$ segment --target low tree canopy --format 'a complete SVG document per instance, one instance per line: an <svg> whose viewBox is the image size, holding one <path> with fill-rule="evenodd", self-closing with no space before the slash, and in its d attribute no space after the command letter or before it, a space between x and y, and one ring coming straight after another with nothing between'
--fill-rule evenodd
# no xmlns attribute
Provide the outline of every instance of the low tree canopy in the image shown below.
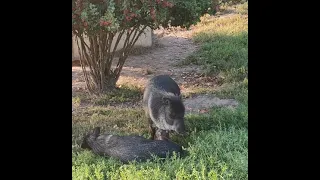
<svg viewBox="0 0 320 180"><path fill-rule="evenodd" d="M200 21L200 17L206 13L214 13L213 0L72 0L72 32L78 39L78 45L81 62L88 90L94 94L100 94L115 87L117 81L125 61L129 55L130 51L140 36L144 31L146 27L150 27L151 29L155 29L161 26L163 27L174 26L188 27ZM110 68L114 59L118 44L123 36L125 39L115 68ZM89 42L85 41L84 35L88 37ZM89 71L86 70L85 65L89 66Z"/></svg>

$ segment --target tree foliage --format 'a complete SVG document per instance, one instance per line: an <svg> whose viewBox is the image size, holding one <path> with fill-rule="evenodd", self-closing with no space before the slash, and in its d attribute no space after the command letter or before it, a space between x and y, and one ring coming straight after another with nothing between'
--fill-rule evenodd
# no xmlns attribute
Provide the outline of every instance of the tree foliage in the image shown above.
<svg viewBox="0 0 320 180"><path fill-rule="evenodd" d="M138 39L147 27L155 29L160 26L164 27L173 26L189 27L193 24L199 22L202 15L209 12L208 8L214 9L210 0L72 0L72 32L77 38L78 47L80 55L81 64L89 92L95 94L100 94L115 87L117 81L123 66L132 48ZM120 54L117 58L116 66L112 68L112 63L115 58L115 53L122 37L124 41L123 45L120 49ZM89 67L87 71L85 65Z"/></svg>

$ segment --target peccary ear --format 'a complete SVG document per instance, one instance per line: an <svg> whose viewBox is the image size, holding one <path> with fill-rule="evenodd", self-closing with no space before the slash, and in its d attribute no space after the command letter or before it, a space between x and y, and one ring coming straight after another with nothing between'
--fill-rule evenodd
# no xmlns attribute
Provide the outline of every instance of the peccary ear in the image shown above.
<svg viewBox="0 0 320 180"><path fill-rule="evenodd" d="M93 129L93 133L96 137L97 136L100 134L100 129L102 128L98 127L96 127Z"/></svg>
<svg viewBox="0 0 320 180"><path fill-rule="evenodd" d="M163 104L168 105L170 104L170 99L165 97L162 98Z"/></svg>

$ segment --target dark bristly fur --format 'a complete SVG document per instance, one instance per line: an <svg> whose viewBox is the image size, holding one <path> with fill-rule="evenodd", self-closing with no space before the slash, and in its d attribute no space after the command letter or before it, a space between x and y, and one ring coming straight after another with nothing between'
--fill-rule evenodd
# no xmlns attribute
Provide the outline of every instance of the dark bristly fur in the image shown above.
<svg viewBox="0 0 320 180"><path fill-rule="evenodd" d="M162 137L158 138L155 138L156 128L159 129L156 131L167 131L165 132L160 132L160 134L165 134L165 138L169 138L169 131L174 131L180 134L184 134L185 132L184 117L185 109L184 105L182 101L180 89L178 85L170 76L166 75L159 75L150 79L146 86L144 93L143 100L143 106L149 123L149 127L151 134L151 139L162 139Z"/></svg>
<svg viewBox="0 0 320 180"><path fill-rule="evenodd" d="M150 140L140 136L122 136L107 134L100 134L100 127L96 127L93 131L89 133L85 136L81 145L81 148L88 149L92 150L95 154L103 156L108 156L116 158L120 160L125 163L135 160L138 161L145 161L148 159L152 159L152 154L161 158L166 158L168 154L170 156L174 153L172 152L181 153L183 148L179 145L170 141Z"/></svg>

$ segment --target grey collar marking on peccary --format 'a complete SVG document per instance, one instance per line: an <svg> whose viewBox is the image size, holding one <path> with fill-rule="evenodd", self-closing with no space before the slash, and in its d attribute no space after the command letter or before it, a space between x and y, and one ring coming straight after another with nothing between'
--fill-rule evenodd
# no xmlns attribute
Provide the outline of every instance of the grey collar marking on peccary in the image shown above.
<svg viewBox="0 0 320 180"><path fill-rule="evenodd" d="M143 105L149 124L149 128L151 135L151 139L156 139L155 136L156 128L164 131L174 131L180 134L185 134L185 130L184 119L185 109L184 104L181 97L181 93L180 89L178 85L170 76L166 75L158 75L151 78L146 85L144 92L143 99ZM168 133L166 133L167 138L169 138Z"/></svg>
<svg viewBox="0 0 320 180"><path fill-rule="evenodd" d="M171 130L175 130L175 126L168 124L167 121L168 120L165 116L165 114L161 113L154 113L159 111L157 110L154 111L156 112L150 113L151 120L152 118L154 122L158 128L162 129ZM151 109L155 109L152 107L153 103L152 105L153 94L150 94L150 96L148 100L148 108ZM173 93L163 92L163 96L164 95L167 97L174 97L175 95ZM161 101L156 101L157 103L161 103ZM154 106L159 107L161 107L162 106L156 105ZM154 117L154 115L155 114L159 117ZM158 119L159 121L156 120Z"/></svg>

